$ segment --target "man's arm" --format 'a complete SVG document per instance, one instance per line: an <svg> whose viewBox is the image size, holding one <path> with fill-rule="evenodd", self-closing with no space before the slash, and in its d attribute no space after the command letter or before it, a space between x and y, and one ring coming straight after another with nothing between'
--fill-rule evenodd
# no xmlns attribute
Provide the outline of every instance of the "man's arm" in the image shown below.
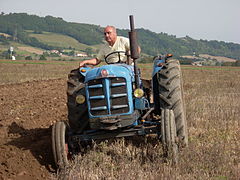
<svg viewBox="0 0 240 180"><path fill-rule="evenodd" d="M92 59L86 60L80 62L79 65L80 68L86 65L94 65L94 66L99 64L101 61L96 58Z"/></svg>

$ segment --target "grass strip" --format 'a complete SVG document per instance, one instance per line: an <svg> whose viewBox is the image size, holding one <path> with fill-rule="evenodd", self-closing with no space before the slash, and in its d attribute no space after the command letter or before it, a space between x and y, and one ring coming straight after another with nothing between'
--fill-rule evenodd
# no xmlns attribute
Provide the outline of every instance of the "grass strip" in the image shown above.
<svg viewBox="0 0 240 180"><path fill-rule="evenodd" d="M74 65L71 63L66 63L52 62L28 62L14 61L0 61L0 63L16 64L49 64L64 65Z"/></svg>

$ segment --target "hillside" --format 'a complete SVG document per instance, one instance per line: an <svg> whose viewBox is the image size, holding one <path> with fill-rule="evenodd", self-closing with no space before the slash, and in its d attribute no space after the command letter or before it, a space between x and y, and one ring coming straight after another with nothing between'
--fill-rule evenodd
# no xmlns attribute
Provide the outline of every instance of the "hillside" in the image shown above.
<svg viewBox="0 0 240 180"><path fill-rule="evenodd" d="M4 14L0 15L0 38L0 42L4 43L5 42L11 40L31 46L47 50L56 49L68 49L74 48L80 50L86 50L86 48L90 48L97 49L97 45L101 44L103 39L102 30L103 32L103 27L88 24L67 22L59 17L45 16L47 17L41 17L34 15L29 15L25 13L11 13L9 14ZM222 41L218 41L196 40L190 37L178 38L176 36L165 33L157 33L141 28L137 29L138 33L138 39L143 53L152 56L163 53L172 53L177 56L180 56L196 54L208 54L214 56L222 56L240 60L240 44L232 43L227 43ZM127 36L129 30L118 29L118 34L121 35Z"/></svg>

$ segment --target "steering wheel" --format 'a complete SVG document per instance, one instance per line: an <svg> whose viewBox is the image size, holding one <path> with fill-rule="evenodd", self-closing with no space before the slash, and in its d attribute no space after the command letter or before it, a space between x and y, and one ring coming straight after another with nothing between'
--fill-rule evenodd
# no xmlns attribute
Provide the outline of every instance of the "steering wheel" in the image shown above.
<svg viewBox="0 0 240 180"><path fill-rule="evenodd" d="M108 64L113 64L122 62L126 55L126 52L124 51L114 51L110 53L105 56L105 62Z"/></svg>

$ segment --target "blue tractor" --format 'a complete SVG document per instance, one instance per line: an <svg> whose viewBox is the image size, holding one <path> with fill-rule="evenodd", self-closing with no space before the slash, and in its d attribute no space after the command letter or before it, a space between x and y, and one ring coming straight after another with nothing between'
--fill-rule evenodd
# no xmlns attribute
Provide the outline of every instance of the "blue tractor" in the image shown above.
<svg viewBox="0 0 240 180"><path fill-rule="evenodd" d="M172 158L174 162L177 162L178 146L187 146L188 142L187 126L185 116L183 97L182 77L179 62L176 60L171 59L172 54L157 56L154 59L153 63L152 80L146 80L140 78L140 71L137 65L137 60L139 56L136 34L133 21L133 16L130 16L130 22L131 30L129 34L132 63L121 63L121 58L126 55L126 52L119 51L113 52L106 56L105 60L107 64L100 67L93 68L85 67L71 71L68 77L67 101L68 113L68 122L60 121L55 123L52 128L52 146L55 162L58 167L62 168L68 165L74 154L78 153L80 148L79 144L96 140L106 139L119 137L140 136L151 134L156 134L158 139L162 142L164 151L167 156ZM120 62L113 64L109 63L110 58L118 58Z"/></svg>

